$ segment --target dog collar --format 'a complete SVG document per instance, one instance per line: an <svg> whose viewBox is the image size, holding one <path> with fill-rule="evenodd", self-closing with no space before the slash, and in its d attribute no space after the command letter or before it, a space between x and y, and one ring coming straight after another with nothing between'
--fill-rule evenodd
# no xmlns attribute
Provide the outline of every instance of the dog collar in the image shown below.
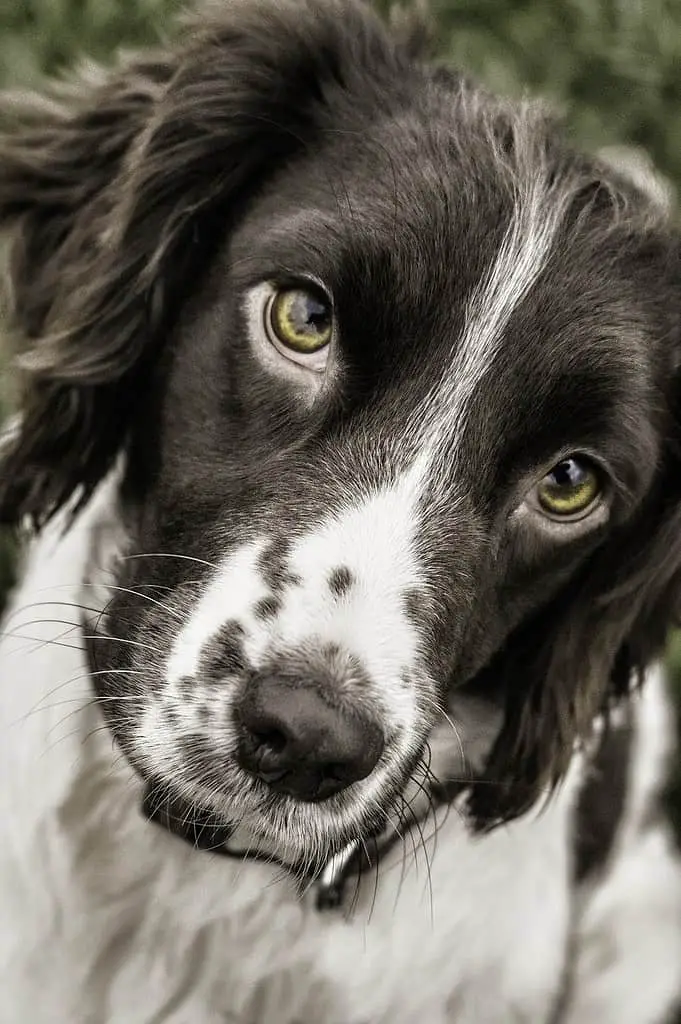
<svg viewBox="0 0 681 1024"><path fill-rule="evenodd" d="M238 829L225 825L216 825L213 815L148 782L145 787L142 809L148 819L191 845L194 849L234 858L243 861L249 860L279 865L287 871L293 872L293 866L270 851L258 849L250 838L239 833ZM312 890L315 895L315 905L320 912L342 908L348 887L355 878L355 891L362 875L375 871L386 853L406 838L394 825L388 825L383 831L352 842L331 857L321 872L297 878L301 896ZM412 813L409 825L423 835L426 822L433 818L439 808L450 805L471 787L472 781L433 784L429 788L427 806L421 814Z"/></svg>

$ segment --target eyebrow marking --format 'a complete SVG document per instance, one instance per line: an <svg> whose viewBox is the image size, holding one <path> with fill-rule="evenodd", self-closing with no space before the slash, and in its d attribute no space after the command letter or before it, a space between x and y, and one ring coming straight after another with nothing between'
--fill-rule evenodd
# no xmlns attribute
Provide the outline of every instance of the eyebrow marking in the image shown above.
<svg viewBox="0 0 681 1024"><path fill-rule="evenodd" d="M217 682L223 681L225 677L236 674L244 670L246 663L243 645L245 632L242 625L236 619L231 619L224 622L213 636L208 639L201 652L198 670L199 675L202 679Z"/></svg>

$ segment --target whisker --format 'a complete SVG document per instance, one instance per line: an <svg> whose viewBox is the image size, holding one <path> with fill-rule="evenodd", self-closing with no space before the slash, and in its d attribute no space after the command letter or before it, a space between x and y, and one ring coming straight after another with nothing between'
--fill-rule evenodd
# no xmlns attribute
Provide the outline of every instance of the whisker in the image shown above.
<svg viewBox="0 0 681 1024"><path fill-rule="evenodd" d="M177 610L173 608L167 603L154 598L136 589L107 583L103 586L107 590L123 593L142 599L160 608L167 613L171 615L179 621L183 621L183 617ZM101 589L102 585L94 583L86 582L82 586L94 587Z"/></svg>
<svg viewBox="0 0 681 1024"><path fill-rule="evenodd" d="M400 876L397 888L393 908L395 912L398 901L401 894L406 874L407 861L406 856L406 836L404 827L406 823L399 805L395 802L394 807L398 817L398 824L401 829L394 828L400 838L402 852Z"/></svg>
<svg viewBox="0 0 681 1024"><path fill-rule="evenodd" d="M412 854L416 872L418 873L418 858L416 841L413 834L412 825L409 821L410 817L413 821L414 815L410 804L403 796L399 796L402 809L402 813L405 821L406 833L410 840L412 845Z"/></svg>
<svg viewBox="0 0 681 1024"><path fill-rule="evenodd" d="M90 680L93 676L106 675L144 675L140 670L128 669L112 669L81 673L71 677L50 690L39 699L22 717L21 721L28 719L35 713L82 700L82 698L74 697L56 702L47 703L54 694L71 685L82 680ZM92 695L95 700L121 700L128 699L128 695L116 697L98 697Z"/></svg>
<svg viewBox="0 0 681 1024"><path fill-rule="evenodd" d="M49 638L40 637L42 638L27 636L16 631L27 626L39 624L45 620L37 619L22 624L14 630L3 633L0 633L0 640L5 639L24 639L36 645L23 653L26 656L30 656L40 651L52 643L66 647L70 649L84 653L84 649L82 644L74 646L63 641L65 637L68 637L75 632L74 627L65 623L66 628L58 632L56 636Z"/></svg>
<svg viewBox="0 0 681 1024"><path fill-rule="evenodd" d="M220 567L215 563L196 557L178 553L166 552L144 552L122 556L121 560L128 560L148 558L168 558L185 560L193 562L218 571Z"/></svg>
<svg viewBox="0 0 681 1024"><path fill-rule="evenodd" d="M456 738L458 744L462 762L464 766L468 763L468 759L465 753L463 741L459 730L450 716L440 703L424 695L422 699L430 706L448 723Z"/></svg>
<svg viewBox="0 0 681 1024"><path fill-rule="evenodd" d="M414 815L414 825L418 833L421 847L423 850L426 868L426 877L431 925L432 926L434 922L434 903L432 878L431 857L421 823L416 815Z"/></svg>
<svg viewBox="0 0 681 1024"><path fill-rule="evenodd" d="M84 653L84 649L82 645L76 645L67 643L54 638L41 638L13 631L12 633L0 634L0 639L18 639L33 643L37 645L33 650L27 653L32 653L46 646L55 646L67 649L75 652ZM66 630L62 635L66 635L71 630Z"/></svg>
<svg viewBox="0 0 681 1024"><path fill-rule="evenodd" d="M38 601L23 605L20 609L14 611L6 620L6 624L9 624L18 614L41 607L64 607L81 610L85 612L99 613L101 609L83 605L77 602L46 600L44 601ZM31 620L34 622L43 620Z"/></svg>
<svg viewBox="0 0 681 1024"><path fill-rule="evenodd" d="M83 634L82 639L90 641L111 641L144 649L163 657L165 652L146 643L116 636L109 634ZM82 624L54 618L38 618L22 623L20 628L38 625L61 625L67 627L67 632L71 629L78 630L82 629ZM1 633L0 637L4 639L10 639L14 638L34 640L38 642L52 643L50 639L26 637L11 630ZM74 647L73 650L81 650L81 647Z"/></svg>
<svg viewBox="0 0 681 1024"><path fill-rule="evenodd" d="M97 583L86 581L79 581L78 588L85 587L123 593L142 599L158 607L179 621L183 621L183 617L180 612L167 603L154 598L135 588L125 587L109 583ZM74 601L69 602L52 600L37 601L14 610L5 619L7 625L20 614L33 608L46 606L69 607L102 616L113 598L111 598L104 609L85 605ZM74 589L73 584L58 584L46 588L42 588L42 592L47 593L54 590ZM170 589L157 584L140 584L143 586L164 589Z"/></svg>
<svg viewBox="0 0 681 1024"><path fill-rule="evenodd" d="M372 918L377 898L379 882L379 866L378 843L375 836L372 840L374 848L374 860L373 864L374 884L371 902L367 919L367 924L371 923ZM364 840L362 840L362 845L366 853L368 862L372 863L369 856Z"/></svg>

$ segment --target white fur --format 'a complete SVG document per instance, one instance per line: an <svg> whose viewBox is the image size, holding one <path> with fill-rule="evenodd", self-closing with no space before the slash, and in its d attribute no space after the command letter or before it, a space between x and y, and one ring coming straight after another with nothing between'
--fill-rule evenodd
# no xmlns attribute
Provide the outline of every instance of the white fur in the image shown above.
<svg viewBox="0 0 681 1024"><path fill-rule="evenodd" d="M455 809L443 812L436 840L427 842L430 871L422 849L415 856L412 835L382 863L379 877L362 881L351 917L315 910L310 893L301 899L276 867L250 862L243 864L201 853L144 821L139 812L139 784L107 733L92 699L76 628L59 624L78 621L74 611L61 603L83 601L82 581L94 532L109 517L110 497L104 490L63 540L50 532L33 548L0 645L0 1019L3 1024L216 1024L227 1021L251 1024L495 1024L508 1021L546 1024L564 971L571 923L569 864L570 813L582 769L576 760L567 782L546 810L473 840ZM649 833L650 863L645 864L643 843L619 851L607 885L591 894L583 912L583 931L604 930L615 940L628 938L637 924L653 944L659 921L663 929L654 959L668 980L679 965L669 926L677 911L678 875L669 850ZM646 1023L647 975L601 997L603 975L594 964L577 973L589 987L574 1006L599 1006L598 1016L574 1012L569 1024L609 1021ZM661 710L661 688L651 685L643 704ZM639 765L648 764L649 730L641 729ZM636 988L637 1018L628 1009L629 988ZM654 1007L662 1004L656 987Z"/></svg>
<svg viewBox="0 0 681 1024"><path fill-rule="evenodd" d="M218 566L187 621L178 631L171 649L166 668L166 679L169 684L175 683L184 676L193 676L197 671L203 646L227 620L236 619L245 627L254 627L252 612L255 603L269 594L257 568L257 561L265 545L265 538L256 541L240 547L227 558L222 566Z"/></svg>
<svg viewBox="0 0 681 1024"><path fill-rule="evenodd" d="M664 778L674 746L673 725L666 706L662 673L657 669L649 673L644 699L633 696L637 727L634 756L630 771L630 791L611 866L604 880L584 895L584 908L578 925L576 962L574 966L573 992L564 1024L582 1024L593 1021L602 1024L660 1024L676 999L681 1008L681 871L666 821L646 827L645 818L651 802L659 794L660 780Z"/></svg>
<svg viewBox="0 0 681 1024"><path fill-rule="evenodd" d="M348 501L347 506L324 520L294 543L286 567L301 580L283 593L281 610L272 621L258 622L252 612L257 601L270 595L258 566L258 558L267 545L265 536L232 552L214 574L188 620L178 634L168 661L167 675L170 682L196 673L202 648L224 623L234 618L246 631L245 648L251 665L257 669L270 651L296 650L310 644L335 643L358 660L386 696L386 714L395 713L396 725L412 727L414 711L402 688L394 685L401 672L412 669L418 653L419 639L405 612L404 593L408 588L425 589L426 582L413 549L418 523L414 507L415 495L407 473L396 485ZM330 572L339 566L349 568L356 580L349 595L337 598L329 591Z"/></svg>

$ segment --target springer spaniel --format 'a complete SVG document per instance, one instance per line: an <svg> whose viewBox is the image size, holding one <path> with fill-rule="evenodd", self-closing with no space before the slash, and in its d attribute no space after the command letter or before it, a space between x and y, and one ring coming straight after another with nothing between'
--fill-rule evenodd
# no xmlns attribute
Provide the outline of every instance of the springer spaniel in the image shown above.
<svg viewBox="0 0 681 1024"><path fill-rule="evenodd" d="M46 100L7 99L0 148L0 221L10 233L10 320L23 373L20 412L3 445L0 515L32 535L0 644L0 1020L9 1024L663 1024L681 994L681 868L661 801L674 732L659 659L681 586L681 240L653 187L573 149L540 108L498 99L420 54L413 34L393 35L361 0L221 0L188 21L180 41L57 89Z"/></svg>

